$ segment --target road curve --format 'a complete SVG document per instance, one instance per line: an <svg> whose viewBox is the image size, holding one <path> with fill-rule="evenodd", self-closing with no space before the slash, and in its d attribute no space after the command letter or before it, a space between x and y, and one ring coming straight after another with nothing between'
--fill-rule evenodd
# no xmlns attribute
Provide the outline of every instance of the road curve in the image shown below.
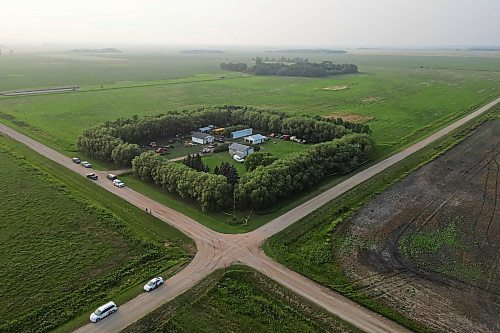
<svg viewBox="0 0 500 333"><path fill-rule="evenodd" d="M150 293L144 293L124 304L119 305L119 311L97 324L87 324L75 332L118 332L158 307L186 291L210 273L219 268L228 266L236 262L245 264L265 274L279 283L364 331L377 333L388 332L408 332L406 329L297 273L268 258L260 249L261 243L267 238L279 232L315 210L373 176L444 136L474 118L486 112L500 102L500 97L432 135L371 167L364 170L259 228L249 233L236 235L218 233L198 223L194 220L143 195L129 188L118 189L105 179L105 172L87 169L73 163L71 159L48 147L0 123L0 132L26 145L40 154L81 175L91 172L98 174L100 179L95 183L141 209L149 208L154 216L182 231L195 241L197 248L197 253L191 263L165 282L164 286Z"/></svg>

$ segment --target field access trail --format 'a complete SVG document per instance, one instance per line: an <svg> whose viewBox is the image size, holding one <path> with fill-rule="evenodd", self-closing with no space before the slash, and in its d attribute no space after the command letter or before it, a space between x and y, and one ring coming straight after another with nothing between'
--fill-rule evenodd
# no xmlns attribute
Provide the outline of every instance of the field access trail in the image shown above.
<svg viewBox="0 0 500 333"><path fill-rule="evenodd" d="M500 97L415 144L392 156L356 174L350 178L313 198L254 231L244 234L223 234L215 232L192 219L145 196L129 188L118 188L105 178L106 172L87 169L72 162L70 158L0 123L0 132L26 145L37 152L75 172L84 175L89 172L94 172L100 177L95 183L140 208L151 210L153 215L183 232L196 242L197 252L193 260L182 270L166 281L165 286L151 293L144 293L124 304L120 304L119 311L97 324L88 324L80 328L76 332L117 332L126 327L161 305L186 291L214 270L226 267L234 263L241 263L259 271L298 294L324 308L338 317L367 332L409 332L405 328L363 307L270 259L263 253L260 246L265 239L279 232L322 206L328 202L389 167L444 136L474 118L486 112L500 102Z"/></svg>

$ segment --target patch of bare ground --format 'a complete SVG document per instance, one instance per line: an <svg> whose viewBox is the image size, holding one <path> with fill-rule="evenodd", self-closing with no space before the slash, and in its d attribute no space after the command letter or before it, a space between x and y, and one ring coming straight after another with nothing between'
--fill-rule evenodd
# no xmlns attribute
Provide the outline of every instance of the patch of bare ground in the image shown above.
<svg viewBox="0 0 500 333"><path fill-rule="evenodd" d="M350 122L353 123L365 123L369 121L374 119L374 117L356 114L355 113L351 113L337 112L338 113L333 113L322 117L329 119L335 118L334 119L340 118L344 121Z"/></svg>
<svg viewBox="0 0 500 333"><path fill-rule="evenodd" d="M349 240L341 253L336 253L337 260L359 288L373 298L397 310L403 314L433 330L443 332L500 332L500 197L500 119L487 122L478 128L463 142L399 182L364 206L349 222L342 225L341 234Z"/></svg>
<svg viewBox="0 0 500 333"><path fill-rule="evenodd" d="M321 90L328 91L339 91L348 89L350 87L347 85L337 85L335 86L330 86L322 88Z"/></svg>

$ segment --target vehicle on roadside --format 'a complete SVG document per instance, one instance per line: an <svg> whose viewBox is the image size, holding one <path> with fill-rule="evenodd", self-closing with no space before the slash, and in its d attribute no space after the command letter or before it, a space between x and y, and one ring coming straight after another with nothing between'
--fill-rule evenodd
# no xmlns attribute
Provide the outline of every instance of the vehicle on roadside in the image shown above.
<svg viewBox="0 0 500 333"><path fill-rule="evenodd" d="M73 157L72 160L74 163L79 164L81 163L81 160L77 157Z"/></svg>
<svg viewBox="0 0 500 333"><path fill-rule="evenodd" d="M86 175L86 177L92 180L97 180L98 178L98 176L94 173L90 173Z"/></svg>
<svg viewBox="0 0 500 333"><path fill-rule="evenodd" d="M147 292L148 292L157 288L164 283L164 281L162 277L156 277L152 279L142 288Z"/></svg>
<svg viewBox="0 0 500 333"><path fill-rule="evenodd" d="M117 311L117 305L113 302L111 301L97 308L90 316L90 321L93 322L98 322L102 319L113 313Z"/></svg>
<svg viewBox="0 0 500 333"><path fill-rule="evenodd" d="M236 162L242 163L244 162L244 158L243 158L238 155L234 155L233 158Z"/></svg>
<svg viewBox="0 0 500 333"><path fill-rule="evenodd" d="M113 182L114 186L119 187L117 188L121 188L125 187L125 183L118 179L114 179Z"/></svg>
<svg viewBox="0 0 500 333"><path fill-rule="evenodd" d="M92 164L86 161L82 161L81 164L83 166L86 168L91 168L92 165L90 165Z"/></svg>
<svg viewBox="0 0 500 333"><path fill-rule="evenodd" d="M107 180L108 179L112 181L113 181L118 178L117 177L117 176L113 174L107 174L106 178L107 176Z"/></svg>

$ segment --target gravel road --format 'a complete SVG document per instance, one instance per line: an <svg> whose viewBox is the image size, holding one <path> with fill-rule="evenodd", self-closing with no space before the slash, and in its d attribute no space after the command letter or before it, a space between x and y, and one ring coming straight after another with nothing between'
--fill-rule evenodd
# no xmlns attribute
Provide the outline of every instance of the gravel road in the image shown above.
<svg viewBox="0 0 500 333"><path fill-rule="evenodd" d="M260 248L261 243L267 238L279 232L330 201L387 168L444 136L465 123L487 111L500 102L500 97L434 134L377 164L358 173L345 181L313 198L254 231L244 234L233 235L217 233L192 219L145 196L129 188L118 188L105 178L107 172L92 170L73 163L71 159L48 147L0 123L0 132L24 144L50 159L83 176L87 173L94 172L100 176L95 183L141 209L150 208L154 216L182 231L196 242L197 253L192 262L178 273L165 282L165 286L151 293L144 293L124 304L120 304L118 312L96 324L87 324L75 332L117 332L134 322L161 305L186 291L210 273L219 268L226 267L236 262L245 264L263 273L297 293L324 308L335 315L367 332L409 332L406 329L287 268L267 257Z"/></svg>

